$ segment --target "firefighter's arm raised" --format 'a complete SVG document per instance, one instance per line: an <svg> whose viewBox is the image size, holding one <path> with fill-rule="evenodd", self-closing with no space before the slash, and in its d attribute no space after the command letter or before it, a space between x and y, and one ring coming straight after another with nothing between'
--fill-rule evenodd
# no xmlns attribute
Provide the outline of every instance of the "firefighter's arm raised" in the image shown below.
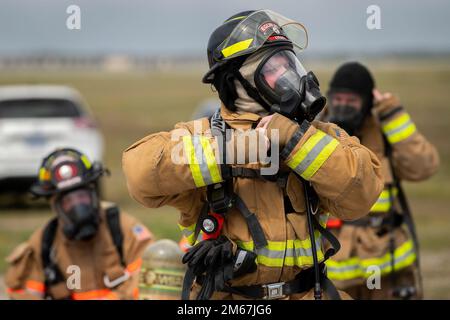
<svg viewBox="0 0 450 320"><path fill-rule="evenodd" d="M169 205L182 212L189 213L194 205L206 194L206 185L222 181L220 169L212 150L215 142L215 138L206 136L202 133L209 128L209 121L205 118L195 121L177 124L174 130L152 134L138 141L123 152L122 162L123 170L127 180L127 185L130 195L144 206L154 208Z"/></svg>
<svg viewBox="0 0 450 320"><path fill-rule="evenodd" d="M160 207L166 205L170 205L182 212L191 212L191 207L205 197L207 185L213 184L223 181L223 177L220 166L219 140L211 134L207 117L198 120L179 124L171 132L161 132L147 136L134 144L123 153L122 164L127 181L128 189L132 197L142 204L148 207ZM256 130L250 130L242 133L237 130L232 130L230 139L231 143L227 142L227 149L234 149L230 162L235 163L240 160L244 163L249 163L249 153L256 151L248 147L248 132L254 133L255 138L263 137L263 135L258 135ZM245 144L242 149L246 152L242 155L238 148L242 140Z"/></svg>
<svg viewBox="0 0 450 320"><path fill-rule="evenodd" d="M349 137L344 131L334 124L315 121L310 124L304 121L301 126L289 119L279 114L275 114L268 125L268 136L271 137L273 128L278 130L279 135L280 155L287 165L305 180L311 182L319 197L323 206L333 215L344 220L356 219L367 214L383 189L383 182L380 163L377 157L368 149L360 144L357 138Z"/></svg>
<svg viewBox="0 0 450 320"><path fill-rule="evenodd" d="M374 109L381 123L382 130L391 149L393 165L397 175L401 179L412 181L420 181L428 178L434 174L437 170L439 165L439 156L436 149L418 130L415 124L409 114L401 104L397 97L389 93L382 94L375 90L374 91L376 102Z"/></svg>

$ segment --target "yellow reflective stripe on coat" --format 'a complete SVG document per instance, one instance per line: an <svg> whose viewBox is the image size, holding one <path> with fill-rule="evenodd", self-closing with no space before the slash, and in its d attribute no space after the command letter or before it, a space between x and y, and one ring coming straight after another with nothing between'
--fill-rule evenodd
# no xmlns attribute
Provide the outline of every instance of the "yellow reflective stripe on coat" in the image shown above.
<svg viewBox="0 0 450 320"><path fill-rule="evenodd" d="M200 231L196 239L195 236L195 232L196 224L193 224L187 227L181 225L181 224L177 224L181 232L183 237L185 237L189 245L192 246L202 241L203 241L204 232Z"/></svg>
<svg viewBox="0 0 450 320"><path fill-rule="evenodd" d="M183 139L184 149L193 179L196 187L201 187L212 184L217 183L222 181L222 179L218 165L209 138L202 136L184 136Z"/></svg>
<svg viewBox="0 0 450 320"><path fill-rule="evenodd" d="M393 144L404 140L411 136L416 130L416 127L407 113L405 113L400 116L382 126L382 130L388 139L389 143Z"/></svg>
<svg viewBox="0 0 450 320"><path fill-rule="evenodd" d="M183 236L184 237L185 237L189 244L189 245L193 245L194 244L194 240L195 230L196 224L193 224L187 227L183 226L180 224L178 224L178 226Z"/></svg>
<svg viewBox="0 0 450 320"><path fill-rule="evenodd" d="M307 180L311 178L330 156L339 144L337 140L318 129L317 132L310 137L293 156L288 162L287 165L296 172L303 178Z"/></svg>
<svg viewBox="0 0 450 320"><path fill-rule="evenodd" d="M342 281L360 278L367 278L373 274L373 269L370 268L374 266L379 268L382 276L392 271L391 260L391 254L387 253L381 257L375 258L361 259L358 257L353 257L349 259L341 261L337 261L332 259L329 259L325 262L327 267L327 274L330 280ZM394 250L394 270L398 270L403 269L413 264L417 258L412 240L408 240L397 248Z"/></svg>
<svg viewBox="0 0 450 320"><path fill-rule="evenodd" d="M268 241L268 245L259 249L255 249L253 241L244 242L242 241L237 241L237 245L241 248L246 250L255 252L257 255L256 263L270 267L296 266L301 267L309 266L313 265L313 261L311 243L309 239L302 240L298 239L294 240L278 241ZM324 256L321 247L321 238L320 233L316 231L315 235L318 260L323 262Z"/></svg>
<svg viewBox="0 0 450 320"><path fill-rule="evenodd" d="M388 212L390 209L392 205L390 194L388 189L384 189L386 190L383 190L376 202L369 211L373 212ZM392 193L393 193L392 197L394 200L398 193L398 191L396 188L392 188Z"/></svg>
<svg viewBox="0 0 450 320"><path fill-rule="evenodd" d="M247 39L236 43L225 48L221 51L223 55L225 58L230 57L230 56L245 50L248 49L253 41L252 37L251 39Z"/></svg>

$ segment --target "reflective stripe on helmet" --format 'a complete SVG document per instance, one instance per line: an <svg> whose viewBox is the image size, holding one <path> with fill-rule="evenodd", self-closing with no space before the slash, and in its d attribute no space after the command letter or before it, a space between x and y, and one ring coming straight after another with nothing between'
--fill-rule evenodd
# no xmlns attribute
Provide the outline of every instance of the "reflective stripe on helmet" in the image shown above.
<svg viewBox="0 0 450 320"><path fill-rule="evenodd" d="M84 165L85 165L86 169L90 169L92 165L90 161L89 160L86 155L82 155L80 158Z"/></svg>
<svg viewBox="0 0 450 320"><path fill-rule="evenodd" d="M402 115L388 122L382 126L382 130L391 144L397 143L402 141L406 139L412 135L416 131L416 127L407 113L403 113Z"/></svg>
<svg viewBox="0 0 450 320"><path fill-rule="evenodd" d="M184 136L183 139L185 155L186 155L194 182L197 187L201 187L220 182L223 180L220 173L218 164L217 164L214 152L208 138L201 136Z"/></svg>
<svg viewBox="0 0 450 320"><path fill-rule="evenodd" d="M251 39L248 39L238 42L223 49L221 51L224 57L227 58L233 55L249 48L249 47L253 41L252 37Z"/></svg>
<svg viewBox="0 0 450 320"><path fill-rule="evenodd" d="M287 165L296 172L303 178L307 180L311 179L311 178L324 163L334 151L339 144L337 140L318 129L317 132L310 137L293 156L288 162Z"/></svg>
<svg viewBox="0 0 450 320"><path fill-rule="evenodd" d="M332 280L342 281L360 278L367 278L373 274L371 269L368 269L373 266L377 266L380 270L382 275L390 273L392 269L391 262L391 253L389 252L381 257L375 258L362 259L358 257L354 257L341 261L330 259L326 261L328 277ZM400 246L394 250L394 269L397 270L403 269L413 264L417 258L412 240L408 240Z"/></svg>
<svg viewBox="0 0 450 320"><path fill-rule="evenodd" d="M229 19L224 22L224 24L229 22L232 21L237 20L241 20L247 17L247 15L243 16L240 16Z"/></svg>

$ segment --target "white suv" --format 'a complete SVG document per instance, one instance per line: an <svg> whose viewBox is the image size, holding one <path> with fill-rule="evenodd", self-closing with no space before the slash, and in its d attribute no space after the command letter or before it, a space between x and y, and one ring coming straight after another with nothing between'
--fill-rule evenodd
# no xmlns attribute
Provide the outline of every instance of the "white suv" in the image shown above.
<svg viewBox="0 0 450 320"><path fill-rule="evenodd" d="M81 95L75 90L69 87L52 85L16 85L12 86L0 86L0 191L26 191L32 182L36 179L37 173L43 157L57 148L68 147L77 149L84 153L92 160L102 161L103 151L103 138L96 125L94 119Z"/></svg>

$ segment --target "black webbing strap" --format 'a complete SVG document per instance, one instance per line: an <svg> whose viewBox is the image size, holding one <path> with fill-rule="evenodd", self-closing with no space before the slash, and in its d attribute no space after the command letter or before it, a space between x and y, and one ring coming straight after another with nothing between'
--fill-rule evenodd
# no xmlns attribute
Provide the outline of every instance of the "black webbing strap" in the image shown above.
<svg viewBox="0 0 450 320"><path fill-rule="evenodd" d="M286 160L293 150L298 144L301 139L310 126L309 122L305 120L301 124L299 128L294 134L283 149L280 154L281 159Z"/></svg>
<svg viewBox="0 0 450 320"><path fill-rule="evenodd" d="M279 297L280 299L284 296L289 296L293 294L297 294L309 291L314 285L314 279L313 274L310 269L300 272L300 276L290 281L280 284L282 291L283 296ZM233 294L251 299L267 299L269 294L267 291L268 289L263 285L250 285L248 286L225 286L222 292L232 293ZM308 276L303 275L303 273L308 273Z"/></svg>
<svg viewBox="0 0 450 320"><path fill-rule="evenodd" d="M315 229L317 229L322 236L330 243L331 247L331 248L326 249L328 250L324 253L324 261L334 255L340 250L341 246L339 241L334 235L331 231L325 228L321 225L320 224L316 217L314 217L313 222Z"/></svg>
<svg viewBox="0 0 450 320"><path fill-rule="evenodd" d="M301 271L293 280L280 284L282 295L283 296L275 298L280 298L309 291L314 287L315 280L313 267ZM270 294L268 291L267 286L263 285L251 285L249 286L226 286L220 291L239 295L251 299L265 299L270 298ZM329 299L334 300L341 300L340 295L333 283L328 279L325 272L326 268L325 264L322 262L319 267L321 275L320 274L320 279L324 292L326 292ZM201 285L202 278L196 279Z"/></svg>
<svg viewBox="0 0 450 320"><path fill-rule="evenodd" d="M223 139L222 154L222 164L221 168L222 172L227 171L228 177L222 175L223 180L233 179L233 169L236 175L239 174L245 174L253 177L260 173L255 173L255 171L247 168L230 168L230 166L226 165L226 131L227 125L220 114L220 110L217 110L211 118L211 130L213 135L216 136L222 135ZM225 192L230 192L234 202L234 206L239 210L246 220L250 233L251 234L256 248L260 248L268 245L262 228L254 213L250 212L246 205L240 197L232 191L225 190ZM211 202L211 199L207 200Z"/></svg>
<svg viewBox="0 0 450 320"><path fill-rule="evenodd" d="M324 259L321 263L325 266L324 262L328 259L334 255L340 250L341 246L339 241L334 235L331 231L323 227L319 222L315 216L313 220L314 228L318 230L323 237L330 243L331 247L327 249L324 255ZM328 298L332 300L341 300L341 297L333 282L327 277L326 266L321 272L321 284L323 289L327 294Z"/></svg>
<svg viewBox="0 0 450 320"><path fill-rule="evenodd" d="M245 204L243 200L235 193L235 206L241 213L245 219L247 223L248 228L254 242L254 246L259 249L264 247L268 245L268 243L265 237L264 232L255 214L251 212Z"/></svg>
<svg viewBox="0 0 450 320"><path fill-rule="evenodd" d="M401 106L399 106L383 114L379 117L381 122L391 117L395 114L399 112L404 110L405 109Z"/></svg>
<svg viewBox="0 0 450 320"><path fill-rule="evenodd" d="M247 178L254 179L258 178L262 178L260 171L260 170L242 167L232 167L231 169L231 173L232 177Z"/></svg>
<svg viewBox="0 0 450 320"><path fill-rule="evenodd" d="M109 229L112 239L120 258L121 264L126 268L126 263L124 259L123 248L123 234L120 223L120 212L118 206L113 206L106 209L106 218Z"/></svg>
<svg viewBox="0 0 450 320"><path fill-rule="evenodd" d="M277 183L281 188L285 188L287 183L287 179L290 172L278 172L273 175L263 175L260 170L256 169L241 167L231 167L231 173L232 177L239 178L257 179L261 179L273 182L277 182Z"/></svg>
<svg viewBox="0 0 450 320"><path fill-rule="evenodd" d="M197 239L202 227L202 223L204 219L208 216L208 212L210 207L208 202L206 201L203 205L196 224L194 232L194 244Z"/></svg>
<svg viewBox="0 0 450 320"><path fill-rule="evenodd" d="M219 144L219 150L221 154L221 161L220 166L222 179L226 180L231 177L231 173L228 165L227 164L227 139L226 130L228 126L221 116L220 109L217 109L210 119L211 132L213 136L221 140L221 144Z"/></svg>
<svg viewBox="0 0 450 320"><path fill-rule="evenodd" d="M334 284L326 275L327 274L323 274L322 279L322 285L324 292L326 292L329 299L332 300L342 300L342 299L337 289Z"/></svg>
<svg viewBox="0 0 450 320"><path fill-rule="evenodd" d="M295 173L302 183L304 188L304 192L306 208L306 213L308 224L308 230L310 237L312 252L314 267L315 284L314 287L314 297L317 301L322 299L322 287L325 290L330 290L330 282L327 277L324 269L320 270L321 265L319 264L317 255L314 230L318 230L321 235L333 246L327 250L324 255L324 262L326 260L340 250L340 244L338 240L330 231L323 228L317 220L316 213L317 215L319 204L319 198L310 182L302 178L299 174ZM330 293L334 296L334 291ZM340 299L339 293L337 296ZM337 294L337 290L335 289Z"/></svg>
<svg viewBox="0 0 450 320"><path fill-rule="evenodd" d="M193 272L193 269L188 267L184 277L182 291L181 299L184 300L189 300L190 298L190 294L192 286L195 280L195 276Z"/></svg>
<svg viewBox="0 0 450 320"><path fill-rule="evenodd" d="M41 258L43 266L45 281L44 279L45 287L45 297L51 297L49 293L49 288L59 283L65 281L62 273L55 261L52 260L51 253L52 247L56 233L58 224L58 219L59 218L55 217L48 223L43 232L41 246Z"/></svg>

